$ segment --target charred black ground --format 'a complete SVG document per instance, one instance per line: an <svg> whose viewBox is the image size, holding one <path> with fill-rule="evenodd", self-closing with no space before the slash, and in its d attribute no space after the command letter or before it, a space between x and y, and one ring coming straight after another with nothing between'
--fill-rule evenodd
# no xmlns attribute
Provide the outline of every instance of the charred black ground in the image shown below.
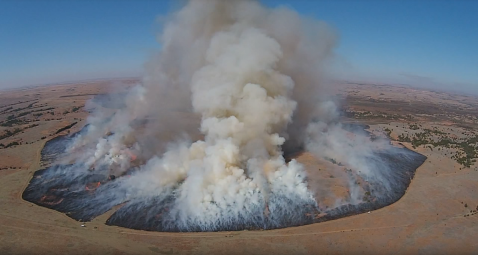
<svg viewBox="0 0 478 255"><path fill-rule="evenodd" d="M207 231L199 226L192 225L187 229L178 229L174 223L174 217L163 217L164 213L168 211L174 199L170 197L137 201L129 201L127 192L117 188L123 178L127 178L131 172L119 177L109 176L107 170L98 169L71 178L75 173L74 169L85 169L84 165L79 164L75 165L55 165L36 171L23 194L23 199L44 207L64 213L75 220L83 222L89 221L111 209L114 205L123 204L107 221L106 224L141 230L174 232L183 231ZM382 183L371 181L366 188L369 195L369 200L356 205L346 205L320 212L316 206L305 202L303 207L297 208L273 208L273 210L293 210L295 215L303 215L299 217L285 217L281 219L271 219L264 215L262 208L257 208L256 218L246 219L238 219L236 223L232 221L224 222L219 221L213 229L217 231L272 229L304 225L336 219L378 209L394 203L402 197L414 176L416 169L426 160L425 156L404 148L393 147L385 151L377 152L375 157L370 158L376 164L386 166L393 170L389 174L391 187L386 192L382 192L385 188ZM42 151L42 164L52 164L57 158L61 158L68 144L77 134L58 137L47 142ZM283 199L272 194L270 199ZM289 215L285 211L279 215ZM105 203L105 199L109 202L113 201L115 203ZM367 126L361 126L362 130ZM66 174L70 178L65 178ZM113 188L115 192L110 192Z"/></svg>

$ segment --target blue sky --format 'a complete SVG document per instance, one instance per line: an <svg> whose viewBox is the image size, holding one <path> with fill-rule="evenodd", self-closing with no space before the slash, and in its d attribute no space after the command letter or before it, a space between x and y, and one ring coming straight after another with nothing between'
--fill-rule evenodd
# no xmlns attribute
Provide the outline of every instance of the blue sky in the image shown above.
<svg viewBox="0 0 478 255"><path fill-rule="evenodd" d="M478 1L468 0L420 0L416 1L366 0L349 1L345 0L326 1L310 0L262 0L266 6L286 5L304 15L323 20L335 27L341 37L336 51L340 58L340 75L345 79L351 79L410 84L478 93ZM0 0L0 88L95 78L138 76L141 72L143 64L152 51L160 49L155 39L158 26L155 20L158 15L164 15L178 5L179 1L157 0L115 0L79 0Z"/></svg>

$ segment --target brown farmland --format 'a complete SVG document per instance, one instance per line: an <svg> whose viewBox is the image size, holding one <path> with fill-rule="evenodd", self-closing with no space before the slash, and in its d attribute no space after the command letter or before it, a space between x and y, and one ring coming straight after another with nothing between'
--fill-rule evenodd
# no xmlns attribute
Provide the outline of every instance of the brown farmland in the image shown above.
<svg viewBox="0 0 478 255"><path fill-rule="evenodd" d="M22 193L35 171L41 169L40 153L46 141L60 135L76 132L84 126L88 113L84 106L87 101L96 95L112 91L119 92L133 84L134 80L117 81L94 81L86 83L56 85L0 92L0 213L0 254L280 254L456 254L478 254L478 166L473 153L466 146L478 133L478 98L474 97L422 90L405 87L365 84L343 83L336 85L338 100L343 100L344 122L358 122L370 125L369 132L388 135L397 143L401 144L428 157L425 163L419 168L406 193L398 202L384 208L367 213L311 225L276 230L199 233L164 233L140 231L104 225L106 219L114 212L109 212L83 225L63 214L22 200ZM305 165L310 176L324 179L330 190L337 194L347 193L338 180L330 178L332 166L315 158L307 152L296 156L298 160ZM178 112L172 114L186 118L193 118L190 113Z"/></svg>

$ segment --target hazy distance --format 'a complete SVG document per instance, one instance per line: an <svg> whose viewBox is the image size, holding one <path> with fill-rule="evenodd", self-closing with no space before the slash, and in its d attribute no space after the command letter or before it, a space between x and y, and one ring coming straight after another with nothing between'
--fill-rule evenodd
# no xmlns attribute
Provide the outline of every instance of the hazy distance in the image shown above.
<svg viewBox="0 0 478 255"><path fill-rule="evenodd" d="M478 94L478 17L478 3L474 1L307 1L266 0L260 2L271 7L284 5L304 15L323 20L336 28L339 38L335 61L329 65L338 80L408 85L436 89ZM141 76L143 72L143 63L156 51L162 49L155 39L161 29L161 16L182 6L183 1L72 1L0 1L0 29L2 36L0 43L0 89L79 80Z"/></svg>

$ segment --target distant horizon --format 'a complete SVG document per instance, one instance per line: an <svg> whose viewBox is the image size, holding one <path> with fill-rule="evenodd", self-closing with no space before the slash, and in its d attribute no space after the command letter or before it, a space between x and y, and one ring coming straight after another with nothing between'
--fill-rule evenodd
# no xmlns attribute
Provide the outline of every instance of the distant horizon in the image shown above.
<svg viewBox="0 0 478 255"><path fill-rule="evenodd" d="M362 80L382 82L389 84L405 84L415 87L478 94L478 17L478 1L353 1L259 0L264 5L273 9L284 5L305 17L324 21L338 33L339 41L335 48L335 57L330 66L333 76L342 80ZM0 1L0 30L7 40L0 40L0 89L82 80L130 77L142 77L144 63L162 48L156 38L161 30L159 18L179 8L184 1L83 1L79 0L63 1L18 1Z"/></svg>
<svg viewBox="0 0 478 255"><path fill-rule="evenodd" d="M332 82L344 83L361 85L362 84L376 86L383 86L400 87L432 92L441 93L446 93L460 95L470 95L478 98L478 92L465 92L457 90L438 88L432 88L402 83L385 82L381 81L363 80L339 79L334 79L329 81ZM39 87L44 87L60 85L74 85L91 82L100 81L120 80L137 79L140 83L143 76L128 76L126 77L107 77L86 79L58 81L54 82L42 83L19 86L7 88L0 88L0 92L5 91L10 91L27 89Z"/></svg>

